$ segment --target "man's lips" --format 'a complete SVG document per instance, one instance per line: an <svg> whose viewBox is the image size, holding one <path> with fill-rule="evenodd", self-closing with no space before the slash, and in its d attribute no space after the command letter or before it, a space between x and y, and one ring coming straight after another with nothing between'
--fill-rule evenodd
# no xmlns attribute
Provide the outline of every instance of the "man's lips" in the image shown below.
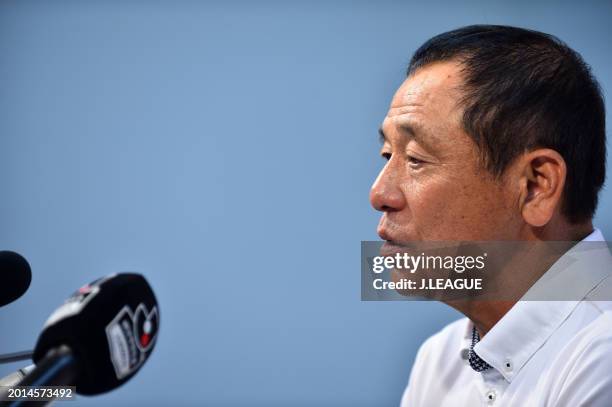
<svg viewBox="0 0 612 407"><path fill-rule="evenodd" d="M401 245L402 242L406 242L410 240L411 239L405 239L400 238L397 234L393 233L390 229L393 229L381 224L377 230L377 232L380 238L388 242L396 244Z"/></svg>
<svg viewBox="0 0 612 407"><path fill-rule="evenodd" d="M377 231L378 234L381 239L387 241L393 241L392 237L390 235L386 229L382 228L379 227Z"/></svg>
<svg viewBox="0 0 612 407"><path fill-rule="evenodd" d="M378 234L381 239L387 241L395 241L400 239L395 239L392 232L391 233L391 229L394 229L390 224L388 220L383 216L378 226L377 231Z"/></svg>
<svg viewBox="0 0 612 407"><path fill-rule="evenodd" d="M386 213L381 216L381 218L377 228L377 233L381 239L390 242L399 242L397 243L413 240L406 237L406 227L391 220L387 213Z"/></svg>
<svg viewBox="0 0 612 407"><path fill-rule="evenodd" d="M377 233L381 239L390 242L401 245L405 243L412 243L423 240L419 233L418 233L413 220L402 217L398 217L398 214L390 213L383 213L377 227Z"/></svg>

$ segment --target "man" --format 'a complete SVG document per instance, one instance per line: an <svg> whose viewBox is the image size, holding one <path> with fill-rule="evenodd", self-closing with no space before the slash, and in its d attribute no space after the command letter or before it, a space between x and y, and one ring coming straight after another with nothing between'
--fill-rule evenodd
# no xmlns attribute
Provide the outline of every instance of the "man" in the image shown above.
<svg viewBox="0 0 612 407"><path fill-rule="evenodd" d="M419 241L579 241L604 240L600 232L593 228L592 220L605 176L605 108L599 87L581 56L553 36L529 30L502 26L469 26L438 35L425 43L415 53L409 65L407 78L397 91L381 127L382 155L387 161L374 184L369 197L373 206L383 213L377 231L386 242ZM612 257L608 251L597 253L597 267L567 267L559 276L573 301L479 301L447 302L468 317L454 322L429 339L420 348L401 402L402 406L467 406L490 405L525 406L612 406L612 302L595 295L602 286L609 285ZM536 284L545 287L553 271L549 269Z"/></svg>

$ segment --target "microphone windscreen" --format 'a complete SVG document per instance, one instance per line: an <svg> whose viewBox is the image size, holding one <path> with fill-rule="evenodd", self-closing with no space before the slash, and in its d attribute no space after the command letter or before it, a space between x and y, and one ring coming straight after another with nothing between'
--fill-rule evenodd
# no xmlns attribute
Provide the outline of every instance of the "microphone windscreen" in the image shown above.
<svg viewBox="0 0 612 407"><path fill-rule="evenodd" d="M0 306L6 305L14 301L23 295L29 287L31 282L31 270L29 265L25 258L15 252L9 251L0 251Z"/></svg>
<svg viewBox="0 0 612 407"><path fill-rule="evenodd" d="M129 380L141 367L151 353L155 345L159 328L159 310L156 298L150 286L142 275L133 273L121 273L97 280L81 288L50 316L38 340L34 352L33 359L36 364L52 349L64 344L70 347L76 359L78 367L76 390L78 394L93 395L112 390Z"/></svg>

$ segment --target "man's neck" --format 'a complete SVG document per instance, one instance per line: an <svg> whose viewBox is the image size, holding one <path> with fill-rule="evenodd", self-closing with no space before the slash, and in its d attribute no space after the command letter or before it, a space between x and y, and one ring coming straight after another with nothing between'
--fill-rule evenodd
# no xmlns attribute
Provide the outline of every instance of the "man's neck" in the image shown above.
<svg viewBox="0 0 612 407"><path fill-rule="evenodd" d="M583 223L572 225L564 221L559 222L551 222L544 227L540 228L536 228L528 227L523 231L522 235L518 240L543 241L580 241L592 233L594 229L591 220Z"/></svg>
<svg viewBox="0 0 612 407"><path fill-rule="evenodd" d="M444 301L450 306L462 313L473 322L481 338L518 302L518 300L502 299L497 300L466 300ZM544 228L531 229L528 234L521 236L524 238L516 240L541 241L572 241L576 242L582 240L594 231L591 221L581 224L568 226L567 224L557 225L548 225Z"/></svg>

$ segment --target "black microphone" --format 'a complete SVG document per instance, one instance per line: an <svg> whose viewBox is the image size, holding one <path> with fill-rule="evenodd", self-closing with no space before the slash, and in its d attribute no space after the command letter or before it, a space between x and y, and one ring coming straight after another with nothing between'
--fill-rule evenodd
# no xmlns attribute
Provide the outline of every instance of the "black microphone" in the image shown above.
<svg viewBox="0 0 612 407"><path fill-rule="evenodd" d="M86 395L94 395L112 390L126 382L139 370L151 354L156 342L160 319L159 308L153 291L142 275L133 273L122 273L109 276L95 281L81 288L51 315L46 323L34 349L33 360L37 366L17 385L22 386L54 386L63 385L76 386L76 393Z"/></svg>
<svg viewBox="0 0 612 407"><path fill-rule="evenodd" d="M0 251L0 307L8 304L14 301L23 295L27 290L31 282L31 270L27 261L20 255L11 251Z"/></svg>
<svg viewBox="0 0 612 407"><path fill-rule="evenodd" d="M25 350L27 351L21 351L4 354L0 354L0 364L12 363L16 361L27 360L31 359L33 354L33 351L29 350Z"/></svg>

